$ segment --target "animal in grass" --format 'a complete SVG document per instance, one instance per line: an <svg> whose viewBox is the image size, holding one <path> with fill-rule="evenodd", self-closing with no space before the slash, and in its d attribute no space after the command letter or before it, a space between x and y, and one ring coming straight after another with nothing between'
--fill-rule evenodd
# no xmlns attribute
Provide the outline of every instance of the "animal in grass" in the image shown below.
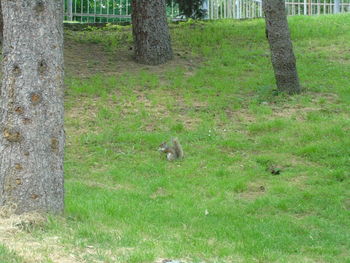
<svg viewBox="0 0 350 263"><path fill-rule="evenodd" d="M177 138L173 138L172 141L172 145L170 145L166 142L164 142L159 146L158 151L166 154L166 157L168 161L174 161L172 160L182 159L184 156L183 150L181 145L178 139Z"/></svg>

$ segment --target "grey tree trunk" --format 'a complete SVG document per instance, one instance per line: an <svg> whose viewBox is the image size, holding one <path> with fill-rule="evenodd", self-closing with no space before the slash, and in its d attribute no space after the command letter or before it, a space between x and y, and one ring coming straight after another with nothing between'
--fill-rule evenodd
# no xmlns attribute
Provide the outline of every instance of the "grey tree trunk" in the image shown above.
<svg viewBox="0 0 350 263"><path fill-rule="evenodd" d="M2 43L3 39L3 19L1 1L0 2L0 44Z"/></svg>
<svg viewBox="0 0 350 263"><path fill-rule="evenodd" d="M263 8L265 15L267 34L268 39L271 51L271 58L276 80L278 91L290 93L288 94L300 93L301 90L296 67L296 60L293 51L285 8L285 0L263 0Z"/></svg>
<svg viewBox="0 0 350 263"><path fill-rule="evenodd" d="M141 64L156 65L162 64L173 58L173 55L169 30L167 22L166 11L166 5L165 0L132 0L132 20L134 41L135 53L135 60Z"/></svg>
<svg viewBox="0 0 350 263"><path fill-rule="evenodd" d="M64 113L63 98L64 94L63 81L63 9L61 0L16 0L14 1L2 1L4 24L3 63L3 76L2 87L0 91L0 205L17 205L16 213L21 213L29 211L54 212L61 212L64 206L63 169L64 144L65 140L63 122Z"/></svg>

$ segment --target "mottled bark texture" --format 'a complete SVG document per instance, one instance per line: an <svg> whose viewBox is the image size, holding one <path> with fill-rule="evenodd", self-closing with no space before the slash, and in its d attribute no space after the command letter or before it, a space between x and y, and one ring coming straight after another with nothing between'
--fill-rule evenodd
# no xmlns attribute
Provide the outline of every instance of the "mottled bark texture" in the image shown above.
<svg viewBox="0 0 350 263"><path fill-rule="evenodd" d="M169 30L167 22L166 11L166 5L165 0L132 0L132 20L134 41L135 53L135 60L141 64L156 65L162 64L172 59L173 55Z"/></svg>
<svg viewBox="0 0 350 263"><path fill-rule="evenodd" d="M0 44L2 43L3 37L3 17L2 13L1 0L0 3Z"/></svg>
<svg viewBox="0 0 350 263"><path fill-rule="evenodd" d="M300 93L301 90L296 67L296 60L293 51L285 8L285 0L263 0L263 8L265 15L267 34L268 39L271 51L271 57L277 85L279 91L289 93L289 94Z"/></svg>
<svg viewBox="0 0 350 263"><path fill-rule="evenodd" d="M3 78L0 96L0 205L17 205L16 214L31 211L52 212L56 213L63 211L64 201L63 176L64 134L63 119L64 115L63 100L64 91L63 86L63 13L61 0L12 0L2 2L4 23L3 60Z"/></svg>

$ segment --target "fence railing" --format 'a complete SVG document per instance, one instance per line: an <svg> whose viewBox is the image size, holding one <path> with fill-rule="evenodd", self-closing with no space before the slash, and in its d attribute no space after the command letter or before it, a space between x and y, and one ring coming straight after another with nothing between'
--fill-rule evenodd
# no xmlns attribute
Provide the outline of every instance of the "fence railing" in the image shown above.
<svg viewBox="0 0 350 263"><path fill-rule="evenodd" d="M64 6L64 19L67 21L75 21L84 23L115 22L127 22L131 20L131 0L63 0ZM178 9L173 0L172 2L167 8L167 13L168 17L173 18L178 15Z"/></svg>
<svg viewBox="0 0 350 263"><path fill-rule="evenodd" d="M63 0L65 13L65 21L71 21L97 23L102 22L129 22L131 11L131 0ZM207 19L218 19L231 18L235 19L256 18L263 16L262 5L262 0L204 0L203 9L207 9ZM341 13L350 12L350 0L285 0L286 6L286 11L288 15L315 15ZM177 6L174 0L167 8L167 16L172 19L177 17L179 13Z"/></svg>
<svg viewBox="0 0 350 263"><path fill-rule="evenodd" d="M208 19L215 19L232 18L236 19L255 18L263 16L262 5L262 0L208 0ZM314 15L329 14L350 12L350 0L285 0L286 7L286 11L288 15Z"/></svg>
<svg viewBox="0 0 350 263"><path fill-rule="evenodd" d="M290 0L286 2L286 6L288 15L315 15L328 14L345 13L350 12L350 0L312 0L314 1L306 0L299 1L297 0Z"/></svg>
<svg viewBox="0 0 350 263"><path fill-rule="evenodd" d="M262 17L262 4L260 0L208 0L208 18L211 19L236 18L235 19L249 18L253 18Z"/></svg>

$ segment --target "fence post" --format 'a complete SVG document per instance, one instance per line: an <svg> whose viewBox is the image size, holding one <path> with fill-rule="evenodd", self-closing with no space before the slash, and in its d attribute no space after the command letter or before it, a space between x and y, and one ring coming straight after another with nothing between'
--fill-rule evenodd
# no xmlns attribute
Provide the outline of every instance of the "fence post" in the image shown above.
<svg viewBox="0 0 350 263"><path fill-rule="evenodd" d="M304 0L304 15L307 15L307 0Z"/></svg>
<svg viewBox="0 0 350 263"><path fill-rule="evenodd" d="M237 14L237 19L241 19L241 9L240 0L236 0Z"/></svg>
<svg viewBox="0 0 350 263"><path fill-rule="evenodd" d="M309 0L308 7L309 8L308 13L310 15L312 15L312 10L313 12L312 7L312 0Z"/></svg>
<svg viewBox="0 0 350 263"><path fill-rule="evenodd" d="M334 0L334 12L335 14L340 13L340 0Z"/></svg>
<svg viewBox="0 0 350 263"><path fill-rule="evenodd" d="M205 12L205 16L204 17L205 19L209 19L209 2L208 0L204 0L202 6L203 11Z"/></svg>
<svg viewBox="0 0 350 263"><path fill-rule="evenodd" d="M69 21L73 21L73 7L72 0L68 0L67 3L67 9L68 17L67 17Z"/></svg>

